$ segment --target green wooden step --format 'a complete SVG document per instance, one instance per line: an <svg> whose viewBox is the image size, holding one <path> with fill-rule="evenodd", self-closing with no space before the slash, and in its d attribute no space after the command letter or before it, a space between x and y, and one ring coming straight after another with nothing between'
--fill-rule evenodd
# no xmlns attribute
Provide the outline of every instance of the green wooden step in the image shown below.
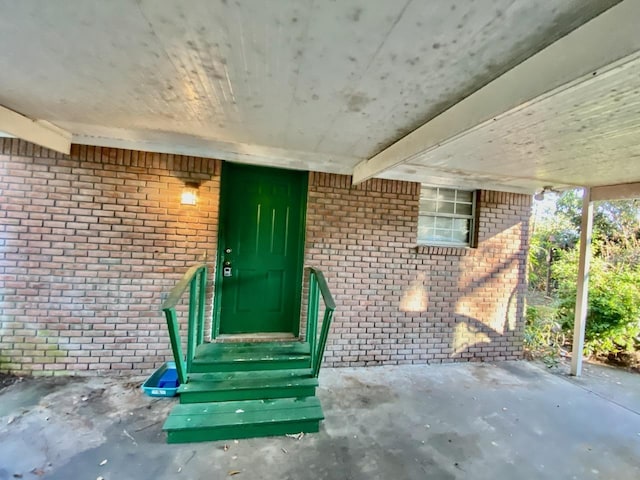
<svg viewBox="0 0 640 480"><path fill-rule="evenodd" d="M191 367L190 373L226 372L268 370L305 369L310 368L310 347L308 343L298 342L263 342L259 343L204 343L197 348Z"/></svg>
<svg viewBox="0 0 640 480"><path fill-rule="evenodd" d="M175 405L162 429L167 432L168 443L179 443L236 439L289 434L302 432L310 433L319 431L319 423L324 417L320 403L316 396L302 398L283 398L267 400L253 400Z"/></svg>
<svg viewBox="0 0 640 480"><path fill-rule="evenodd" d="M313 396L318 385L318 379L312 376L311 369L298 369L294 370L285 370L234 372L198 373L190 374L188 383L180 386L178 391L181 403L217 402L223 401Z"/></svg>

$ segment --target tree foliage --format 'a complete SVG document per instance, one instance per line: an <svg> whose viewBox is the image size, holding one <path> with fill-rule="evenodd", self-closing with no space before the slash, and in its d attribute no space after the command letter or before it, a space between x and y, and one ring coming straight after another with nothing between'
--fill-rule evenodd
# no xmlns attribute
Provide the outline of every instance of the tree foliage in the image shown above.
<svg viewBox="0 0 640 480"><path fill-rule="evenodd" d="M589 276L588 312L585 333L585 350L587 354L604 354L635 351L637 338L640 333L640 267L624 262L612 263L600 255L592 258ZM553 273L558 282L557 298L558 302L557 318L561 321L564 328L570 332L573 330L577 284L578 254L575 248L564 254L562 258L555 264Z"/></svg>
<svg viewBox="0 0 640 480"><path fill-rule="evenodd" d="M597 202L594 209L593 226L593 238L596 243L611 243L620 245L624 247L629 246L630 241L638 240L640 232L640 211L637 200L629 201L615 201ZM564 237L575 245L579 236L582 213L582 198L580 190L569 190L559 195L556 205L556 215L569 230L563 229L557 233L560 237Z"/></svg>
<svg viewBox="0 0 640 480"><path fill-rule="evenodd" d="M589 284L589 300L585 340L587 353L605 354L632 350L637 347L640 323L640 208L637 201L597 202L594 208L593 254L591 265ZM556 310L555 319L560 322L568 335L572 334L576 294L578 259L578 242L581 225L582 200L580 191L572 190L560 194L556 199L554 212L534 227L531 240L530 259L530 286L534 289L549 291L546 284L550 251L553 260L552 279Z"/></svg>

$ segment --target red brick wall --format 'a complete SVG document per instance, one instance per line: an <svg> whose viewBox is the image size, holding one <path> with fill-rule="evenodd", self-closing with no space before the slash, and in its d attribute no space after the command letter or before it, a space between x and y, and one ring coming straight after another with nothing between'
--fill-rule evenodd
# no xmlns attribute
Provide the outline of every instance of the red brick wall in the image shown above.
<svg viewBox="0 0 640 480"><path fill-rule="evenodd" d="M160 311L161 300L188 268L205 254L214 259L216 250L220 162L198 158L74 145L70 156L55 153L18 140L0 139L0 370L46 374L65 370L78 371L109 369L146 372L168 359L170 352L164 319ZM179 195L186 179L201 182L198 206L180 206Z"/></svg>
<svg viewBox="0 0 640 480"><path fill-rule="evenodd" d="M170 358L169 342L159 304L187 268L207 254L212 264L216 250L221 162L198 158L75 145L69 157L18 140L0 139L0 371L43 374L105 370L148 372ZM306 264L321 267L336 297L338 308L327 351L327 364L335 366L508 359L521 357L527 236L530 196L481 191L479 206L479 247L474 249L416 247L419 184L376 179L354 188L346 176L311 173L308 199ZM179 195L185 180L201 181L198 206L180 206Z"/></svg>
<svg viewBox="0 0 640 480"><path fill-rule="evenodd" d="M530 208L530 196L484 191L480 192L478 245L477 249L416 247L419 183L373 180L356 187L350 187L350 177L313 173L310 177L308 212L306 263L322 269L335 296L337 307L333 332L327 348L326 364L333 366L350 366L482 360L520 359L522 348L524 296L526 287L526 265Z"/></svg>

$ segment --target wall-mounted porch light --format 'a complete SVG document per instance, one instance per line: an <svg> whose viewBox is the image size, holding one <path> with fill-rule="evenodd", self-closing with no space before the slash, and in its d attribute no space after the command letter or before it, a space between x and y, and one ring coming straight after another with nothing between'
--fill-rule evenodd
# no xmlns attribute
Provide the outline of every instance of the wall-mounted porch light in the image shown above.
<svg viewBox="0 0 640 480"><path fill-rule="evenodd" d="M197 196L198 192L199 184L192 182L186 182L181 194L181 205L197 205Z"/></svg>
<svg viewBox="0 0 640 480"><path fill-rule="evenodd" d="M534 198L536 201L540 201L544 200L545 196L545 194L550 193L558 193L550 186L544 186L542 189L534 194Z"/></svg>

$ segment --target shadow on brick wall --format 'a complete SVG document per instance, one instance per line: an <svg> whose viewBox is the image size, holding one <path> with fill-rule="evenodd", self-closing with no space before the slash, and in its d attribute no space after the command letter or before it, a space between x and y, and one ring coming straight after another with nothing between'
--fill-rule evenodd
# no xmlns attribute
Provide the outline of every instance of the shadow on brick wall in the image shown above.
<svg viewBox="0 0 640 480"><path fill-rule="evenodd" d="M419 189L394 190L394 185L382 183L359 189L350 189L347 182L334 181L328 177L323 182L310 185L306 261L324 271L337 304L334 327L330 337L325 363L331 366L363 366L367 365L437 363L465 361L491 361L521 358L524 314L530 197L526 195L481 191L478 204L478 247L474 248L415 246L419 203Z"/></svg>

